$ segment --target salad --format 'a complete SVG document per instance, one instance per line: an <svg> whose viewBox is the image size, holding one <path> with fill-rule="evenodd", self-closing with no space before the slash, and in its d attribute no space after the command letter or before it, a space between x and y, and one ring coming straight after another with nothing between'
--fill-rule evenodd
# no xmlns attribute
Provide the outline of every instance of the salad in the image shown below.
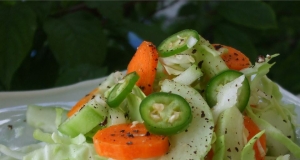
<svg viewBox="0 0 300 160"><path fill-rule="evenodd" d="M295 130L299 127L294 104L284 103L278 85L265 76L274 64L269 62L279 54L259 56L256 62L252 64L244 54L234 48L219 44L211 44L194 30L186 29L168 37L157 47L150 42L145 41L141 43L128 65L126 73L117 71L109 75L101 84L81 99L70 109L63 106L50 106L28 105L26 112L26 123L34 128L33 137L35 141L28 145L15 149L0 143L0 159L7 160L13 160L17 159L28 160L58 159L107 160L221 160L225 159L238 160L279 160L300 159L300 148Z"/></svg>

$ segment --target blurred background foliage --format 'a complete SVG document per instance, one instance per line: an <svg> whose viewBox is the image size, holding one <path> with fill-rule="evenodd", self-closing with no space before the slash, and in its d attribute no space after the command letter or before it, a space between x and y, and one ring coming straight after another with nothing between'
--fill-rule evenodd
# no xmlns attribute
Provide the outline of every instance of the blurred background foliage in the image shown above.
<svg viewBox="0 0 300 160"><path fill-rule="evenodd" d="M219 43L235 47L245 53L254 64L258 55L280 53L280 56L275 58L276 63L268 75L272 79L296 95L300 93L300 44L300 9L299 11L300 1L250 1L246 2L232 1L165 1L161 0L155 1L70 1L63 0L59 1L0 1L0 91L31 90L50 88L71 84L84 80L102 77L116 70L125 70L128 62L135 52L137 45L143 40L152 41L155 45L159 45L161 41L171 34L184 29L195 29L205 38L212 43Z"/></svg>

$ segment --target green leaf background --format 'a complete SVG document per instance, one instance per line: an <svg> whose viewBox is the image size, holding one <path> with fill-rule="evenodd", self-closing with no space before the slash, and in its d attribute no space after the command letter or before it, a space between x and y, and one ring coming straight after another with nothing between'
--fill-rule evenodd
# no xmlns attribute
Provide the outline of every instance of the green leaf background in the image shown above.
<svg viewBox="0 0 300 160"><path fill-rule="evenodd" d="M23 60L26 56L30 50L32 43L36 26L36 16L32 10L28 6L24 4L19 4L14 6L0 6L0 23L1 21L0 30L0 79L4 87L9 90L11 87L10 83L14 74L20 66Z"/></svg>
<svg viewBox="0 0 300 160"><path fill-rule="evenodd" d="M200 34L212 43L218 43L231 46L245 53L254 64L258 55L280 53L280 56L275 59L276 63L268 75L272 79L294 94L300 94L300 66L298 62L300 58L300 18L299 1L186 1L178 8L178 12L171 18L160 13L175 6L183 1L173 1L49 1L0 1L0 91L33 90L50 88L67 85L90 79L102 77L116 70L125 70L136 49L128 39L128 33L134 33L143 40L152 41L156 46L169 35L181 30L189 28L197 30Z"/></svg>

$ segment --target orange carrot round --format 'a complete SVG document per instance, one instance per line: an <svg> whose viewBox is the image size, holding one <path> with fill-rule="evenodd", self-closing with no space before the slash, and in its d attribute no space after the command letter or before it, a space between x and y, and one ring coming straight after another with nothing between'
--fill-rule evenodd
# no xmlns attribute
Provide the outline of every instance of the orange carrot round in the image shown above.
<svg viewBox="0 0 300 160"><path fill-rule="evenodd" d="M142 123L134 124L122 124L114 125L104 129L97 132L93 138L93 140L96 152L101 156L108 157L120 160L130 160L138 158L148 158L161 156L167 153L169 146L169 142L167 137L165 136L150 134Z"/></svg>
<svg viewBox="0 0 300 160"><path fill-rule="evenodd" d="M213 44L213 45L216 50L227 49L227 52L223 52L221 55L221 57L224 61L228 67L228 68L239 71L240 70L245 69L243 68L248 68L251 64L251 63L248 57L238 50L237 50L234 48L228 46L217 44Z"/></svg>
<svg viewBox="0 0 300 160"><path fill-rule="evenodd" d="M143 41L132 58L128 65L127 69L127 73L130 73L136 71L140 78L137 82L136 85L140 87L145 94L148 95L153 92L153 84L155 79L157 63L158 63L158 53L156 48L154 44L150 42L144 41Z"/></svg>
<svg viewBox="0 0 300 160"><path fill-rule="evenodd" d="M67 117L70 117L78 111L90 100L91 100L94 95L98 92L100 91L98 90L100 89L96 88L93 90L88 94L78 101L71 109L67 114Z"/></svg>
<svg viewBox="0 0 300 160"><path fill-rule="evenodd" d="M261 131L260 130L258 127L249 117L245 116L244 117L244 125L246 129L247 129L249 134L247 138L247 142L248 141L254 136ZM260 144L264 151L265 154L266 152L266 135L264 134L257 140L260 142L255 142L253 148L255 152L255 156L256 160L264 160L265 155L261 155L261 152L259 150L258 144L259 146Z"/></svg>

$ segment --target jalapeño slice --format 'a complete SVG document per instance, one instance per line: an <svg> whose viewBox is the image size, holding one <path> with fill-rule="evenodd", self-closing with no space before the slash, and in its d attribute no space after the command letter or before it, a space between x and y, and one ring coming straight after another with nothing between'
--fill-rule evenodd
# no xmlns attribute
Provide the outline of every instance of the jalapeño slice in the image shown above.
<svg viewBox="0 0 300 160"><path fill-rule="evenodd" d="M169 93L163 92L157 92L149 95L141 102L140 107L140 113L146 127L150 133L164 135L170 135L175 134L185 129L192 120L192 116L191 109L187 101L182 97L176 94Z"/></svg>
<svg viewBox="0 0 300 160"><path fill-rule="evenodd" d="M197 42L200 39L197 31L189 29L186 29L172 35L163 41L158 47L158 52L160 57L166 57L174 55L182 52L188 49L193 47Z"/></svg>
<svg viewBox="0 0 300 160"><path fill-rule="evenodd" d="M215 76L208 82L206 90L206 100L208 104L210 107L214 107L216 105L217 101L217 96L219 88L230 82L243 75L241 72L233 70L227 70L225 71L224 71ZM242 86L240 87L238 91L236 107L237 107L242 113L248 103L250 95L250 86L248 81L246 77L242 83Z"/></svg>
<svg viewBox="0 0 300 160"><path fill-rule="evenodd" d="M113 108L119 106L123 101L126 97L132 90L139 78L139 75L135 72L131 72L123 78L123 82L121 82L115 85L111 92L109 94L107 100L107 104L111 107Z"/></svg>

